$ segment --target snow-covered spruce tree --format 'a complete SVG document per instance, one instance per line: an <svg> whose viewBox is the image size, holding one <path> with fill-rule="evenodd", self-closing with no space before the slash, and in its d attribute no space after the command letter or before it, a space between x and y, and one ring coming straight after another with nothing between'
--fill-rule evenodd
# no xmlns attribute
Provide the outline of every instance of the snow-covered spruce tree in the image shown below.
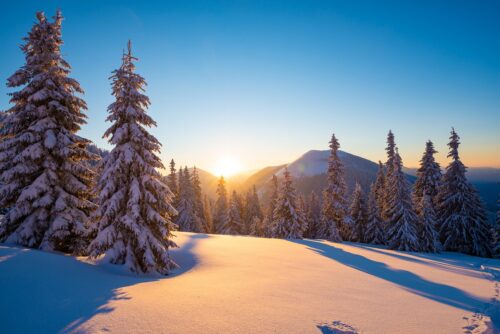
<svg viewBox="0 0 500 334"><path fill-rule="evenodd" d="M227 226L229 219L229 211L227 195L227 191L225 185L225 180L222 175L217 186L217 192L216 190L218 196L215 205L215 209L213 219L214 227L216 233L223 233L224 226Z"/></svg>
<svg viewBox="0 0 500 334"><path fill-rule="evenodd" d="M308 225L307 223L307 219L306 215L308 210L308 204L304 195L305 194L299 193L297 193L297 210L301 212L303 217L306 224L307 227ZM304 234L306 232L307 228L304 230Z"/></svg>
<svg viewBox="0 0 500 334"><path fill-rule="evenodd" d="M193 166L193 170L191 176L191 181L193 192L193 199L196 217L197 223L197 228L195 232L205 232L205 228L203 227L207 224L204 221L204 208L203 195L201 186L201 182L199 176L197 168Z"/></svg>
<svg viewBox="0 0 500 334"><path fill-rule="evenodd" d="M106 120L113 123L104 135L114 147L104 161L104 168L97 185L100 206L98 210L98 234L89 247L91 257L103 255L105 260L115 264L125 264L132 272L143 273L156 272L164 275L177 265L169 257L169 248L176 246L172 239L172 231L175 227L170 217L177 212L171 204L173 195L157 170L164 167L158 155L161 145L145 128L157 125L145 111L150 104L148 97L143 93L146 82L135 70L134 62L138 59L131 54L131 45L129 40L127 53L123 55L122 65L112 75L112 92L116 99L108 108L109 115Z"/></svg>
<svg viewBox="0 0 500 334"><path fill-rule="evenodd" d="M394 163L396 152L396 147L394 135L391 130L390 130L387 136L387 145L386 150L388 159L385 165L385 178L386 180L383 193L383 209L381 213L381 217L383 218L386 223L390 220L390 205L391 191L391 187L389 179L391 179L394 168Z"/></svg>
<svg viewBox="0 0 500 334"><path fill-rule="evenodd" d="M413 208L411 199L410 184L402 170L402 163L401 158L396 149L396 153L393 162L394 165L392 171L387 180L388 192L386 213L389 218L388 223L389 227L387 233L388 241L387 243L390 249L405 251L420 251L417 230L418 218Z"/></svg>
<svg viewBox="0 0 500 334"><path fill-rule="evenodd" d="M308 198L307 210L306 215L306 219L308 227L304 234L304 237L313 239L317 237L318 229L320 225L321 215L321 204L318 197L314 191L312 191Z"/></svg>
<svg viewBox="0 0 500 334"><path fill-rule="evenodd" d="M417 179L415 182L413 189L413 200L418 211L424 205L422 204L424 196L429 196L431 200L431 204L433 203L438 192L442 176L440 166L434 159L434 154L437 153L432 142L429 140L426 144L426 148L422 158L420 167L417 171Z"/></svg>
<svg viewBox="0 0 500 334"><path fill-rule="evenodd" d="M437 232L437 217L435 211L435 200L441 181L441 172L439 164L434 159L435 150L432 141L426 142L426 148L421 161L421 165L417 172L417 179L414 185L413 192L413 200L415 209L419 217L418 231L420 246L420 250L426 252L438 252L441 247L439 240L439 235Z"/></svg>
<svg viewBox="0 0 500 334"><path fill-rule="evenodd" d="M432 198L429 194L425 194L417 207L419 217L418 232L420 248L419 250L423 252L433 252L431 253L440 252L441 246L439 239L439 235L436 229L437 221L437 217L434 208L434 204Z"/></svg>
<svg viewBox="0 0 500 334"><path fill-rule="evenodd" d="M279 191L277 200L273 215L273 237L277 238L296 239L300 239L303 237L303 233L307 228L303 213L299 210L296 193L291 174L286 167L283 175L284 179Z"/></svg>
<svg viewBox="0 0 500 334"><path fill-rule="evenodd" d="M375 183L373 185L370 190L372 191L373 189L375 199L378 209L379 214L380 216L384 209L385 192L386 180L385 168L381 161L379 161L379 168L377 172Z"/></svg>
<svg viewBox="0 0 500 334"><path fill-rule="evenodd" d="M355 189L352 196L352 202L350 208L350 215L353 219L354 225L351 231L350 241L365 243L366 241L365 233L366 235L367 215L367 205L365 195L359 183L356 183Z"/></svg>
<svg viewBox="0 0 500 334"><path fill-rule="evenodd" d="M248 191L246 195L245 208L245 224L248 228L248 234L256 236L264 236L263 223L263 215L259 199L255 185Z"/></svg>
<svg viewBox="0 0 500 334"><path fill-rule="evenodd" d="M221 226L220 232L221 234L236 235L241 235L244 228L242 213L242 202L240 197L237 192L233 190L229 203L229 219L227 219L226 224Z"/></svg>
<svg viewBox="0 0 500 334"><path fill-rule="evenodd" d="M89 216L95 207L91 200L92 183L94 174L90 167L90 160L99 158L86 149L91 142L77 135L86 118L83 112L86 108L85 102L75 94L84 93L78 82L69 77L70 66L61 55L62 38L61 29L63 17L59 10L51 23L42 12L37 13L38 20L24 39L25 43L20 47L25 55L25 64L8 79L8 87L23 87L18 91L10 94L13 106L7 111L3 122L2 139L0 143L0 207L9 208L4 221L0 226L0 241L45 250L54 250L69 253L82 253L87 246L86 231Z"/></svg>
<svg viewBox="0 0 500 334"><path fill-rule="evenodd" d="M496 258L500 258L500 210L498 210L496 215L496 219L494 232L493 247L493 251L494 255ZM500 199L498 203L500 204Z"/></svg>
<svg viewBox="0 0 500 334"><path fill-rule="evenodd" d="M381 245L386 243L385 239L384 224L380 216L380 212L379 203L377 203L376 195L377 191L377 186L375 183L371 185L368 202L368 212L366 228L365 233L365 242L371 244L377 244Z"/></svg>
<svg viewBox="0 0 500 334"><path fill-rule="evenodd" d="M488 224L485 209L477 192L474 188L468 181L465 176L466 168L461 161L459 156L458 149L460 143L458 134L452 128L449 145L450 149L448 157L452 158L452 161L447 167L442 179L442 182L436 197L437 209L438 216L441 224L439 232L441 241L444 249L450 251L456 251L468 254L480 256L491 256L491 243L492 239L491 226Z"/></svg>
<svg viewBox="0 0 500 334"><path fill-rule="evenodd" d="M175 222L178 227L179 231L194 232L198 232L199 228L199 221L196 212L194 200L194 193L193 186L191 182L191 177L189 171L186 166L183 171L179 175L179 194L177 202L177 208L178 214L176 217Z"/></svg>
<svg viewBox="0 0 500 334"><path fill-rule="evenodd" d="M177 197L179 192L177 173L174 159L171 159L170 163L169 164L170 172L168 176L167 177L167 182L166 182L170 190L171 190L175 197Z"/></svg>
<svg viewBox="0 0 500 334"><path fill-rule="evenodd" d="M207 195L204 195L203 220L205 233L213 233L215 232L214 227L212 213L212 205L210 200L209 200Z"/></svg>
<svg viewBox="0 0 500 334"><path fill-rule="evenodd" d="M278 180L276 175L273 175L271 182L271 193L269 202L269 206L265 215L263 224L264 226L264 232L266 237L272 237L274 229L273 222L273 218L274 210L276 206L278 195Z"/></svg>
<svg viewBox="0 0 500 334"><path fill-rule="evenodd" d="M250 235L255 236L261 237L265 236L265 232L264 223L263 219L258 217L259 216L254 216L250 228Z"/></svg>
<svg viewBox="0 0 500 334"><path fill-rule="evenodd" d="M327 179L327 185L323 192L323 204L320 225L317 232L317 237L337 242L341 241L341 234L344 239L349 239L352 222L348 214L348 208L346 198L346 186L344 176L343 166L338 154L340 146L338 141L333 133L330 143L330 154L328 162Z"/></svg>

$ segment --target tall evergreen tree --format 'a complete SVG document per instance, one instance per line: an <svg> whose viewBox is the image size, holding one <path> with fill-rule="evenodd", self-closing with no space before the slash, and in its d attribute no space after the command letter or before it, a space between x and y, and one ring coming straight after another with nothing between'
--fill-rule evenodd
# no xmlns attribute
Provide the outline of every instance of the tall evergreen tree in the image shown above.
<svg viewBox="0 0 500 334"><path fill-rule="evenodd" d="M254 216L250 226L250 235L255 236L261 237L265 236L265 228L263 218L259 218L258 216Z"/></svg>
<svg viewBox="0 0 500 334"><path fill-rule="evenodd" d="M204 212L203 218L204 226L204 231L207 233L213 233L215 232L212 213L212 205L207 195L204 195L204 208L203 206Z"/></svg>
<svg viewBox="0 0 500 334"><path fill-rule="evenodd" d="M341 238L339 232L342 233L342 237L345 239L349 238L350 232L352 225L352 221L348 215L348 208L346 200L346 186L344 176L343 166L338 154L340 146L338 141L333 133L330 143L330 154L328 162L327 179L327 185L323 192L323 202L321 224L317 232L319 238L323 238L332 241L340 242Z"/></svg>
<svg viewBox="0 0 500 334"><path fill-rule="evenodd" d="M394 162L396 155L396 148L395 139L394 135L390 129L389 132L387 136L387 148L386 146L387 158L388 158L386 164L387 176L390 177L390 176L394 170Z"/></svg>
<svg viewBox="0 0 500 334"><path fill-rule="evenodd" d="M365 235L365 242L371 244L378 244L380 245L385 244L384 222L380 216L380 207L377 201L377 184L373 183L370 189L368 204L368 212L366 228Z"/></svg>
<svg viewBox="0 0 500 334"><path fill-rule="evenodd" d="M493 247L493 253L496 258L500 258L500 210L498 210L496 215L496 219L494 232ZM500 204L500 199L498 203Z"/></svg>
<svg viewBox="0 0 500 334"><path fill-rule="evenodd" d="M419 250L425 252L433 252L431 253L440 252L441 246L439 239L439 235L436 230L437 222L437 218L434 207L434 204L430 195L425 193L423 197L418 205L418 209L419 221L418 228L419 242L420 246Z"/></svg>
<svg viewBox="0 0 500 334"><path fill-rule="evenodd" d="M391 130L390 130L387 136L387 145L386 149L387 155L387 161L385 165L386 173L386 180L383 195L383 209L381 213L382 217L386 223L390 220L390 206L391 190L390 180L394 171L394 163L396 152L396 147L394 135Z"/></svg>
<svg viewBox="0 0 500 334"><path fill-rule="evenodd" d="M193 186L191 182L191 176L187 167L185 167L183 171L179 175L179 194L177 202L177 208L178 214L175 221L180 231L194 232L198 232L200 228L200 222L197 215L194 200L194 191Z"/></svg>
<svg viewBox="0 0 500 334"><path fill-rule="evenodd" d="M171 190L175 197L177 197L179 192L179 188L177 174L175 166L175 162L172 158L169 164L170 170L169 176L168 174L167 178L167 182L166 182L170 190Z"/></svg>
<svg viewBox="0 0 500 334"><path fill-rule="evenodd" d="M220 232L222 234L237 235L241 235L244 228L242 213L243 207L241 199L237 192L233 190L229 203L229 213L228 218L225 225L222 225Z"/></svg>
<svg viewBox="0 0 500 334"><path fill-rule="evenodd" d="M266 216L265 216L263 225L264 225L265 236L272 237L274 228L273 223L273 218L274 210L276 206L278 195L278 180L276 175L272 175L271 186L271 194L269 202L269 206L267 209Z"/></svg>
<svg viewBox="0 0 500 334"><path fill-rule="evenodd" d="M303 237L303 233L307 227L303 215L298 206L296 192L293 183L292 177L287 168L285 168L284 175L284 179L279 191L278 197L273 215L273 224L274 228L273 233L273 237L277 238L296 239L300 239Z"/></svg>
<svg viewBox="0 0 500 334"><path fill-rule="evenodd" d="M356 183L355 189L353 193L353 197L350 209L350 214L353 220L354 224L351 233L350 240L356 242L366 242L366 236L365 238L367 223L367 207L365 195L359 183Z"/></svg>
<svg viewBox="0 0 500 334"><path fill-rule="evenodd" d="M381 215L384 210L385 196L386 179L385 168L381 161L379 161L379 167L377 172L376 179L374 185L370 188L373 188L374 194L375 199L378 210L379 215Z"/></svg>
<svg viewBox="0 0 500 334"><path fill-rule="evenodd" d="M430 252L438 252L441 248L439 240L439 236L436 231L437 227L437 217L435 211L435 200L441 181L441 172L439 164L434 159L435 150L432 142L429 140L426 144L426 148L421 161L421 165L417 172L417 178L413 190L413 200L416 211L419 216L418 232L421 251Z"/></svg>
<svg viewBox="0 0 500 334"><path fill-rule="evenodd" d="M486 212L477 192L474 188L468 181L465 176L466 168L461 161L459 155L458 150L460 143L458 134L452 128L449 145L450 150L448 157L453 160L447 167L436 199L438 215L441 223L440 230L440 235L441 241L445 250L456 251L479 256L491 256L491 251L490 243L492 239L491 228L487 221Z"/></svg>
<svg viewBox="0 0 500 334"><path fill-rule="evenodd" d="M204 227L206 224L204 221L204 205L202 189L198 171L196 167L194 167L191 176L191 182L193 190L193 199L195 212L197 223L197 227L196 232L205 232Z"/></svg>
<svg viewBox="0 0 500 334"><path fill-rule="evenodd" d="M223 227L228 225L229 217L229 209L228 205L227 192L225 184L225 180L222 175L217 186L217 192L216 190L218 196L215 205L215 210L213 218L214 225L216 233L224 233Z"/></svg>
<svg viewBox="0 0 500 334"><path fill-rule="evenodd" d="M307 226L307 219L306 215L308 210L308 204L305 197L303 193L297 193L297 205L298 211L300 211L301 212L303 217L306 224ZM305 231L304 229L304 235L307 230L307 227Z"/></svg>
<svg viewBox="0 0 500 334"><path fill-rule="evenodd" d="M321 204L318 197L315 192L311 192L310 196L308 198L307 210L306 215L306 221L308 227L304 234L305 237L310 238L316 238L318 234L318 229L320 228L321 214Z"/></svg>
<svg viewBox="0 0 500 334"><path fill-rule="evenodd" d="M402 163L400 155L396 152L393 162L394 164L392 171L389 175L388 180L388 192L386 213L389 218L388 239L388 246L392 249L406 251L419 251L419 244L417 230L418 218L413 208L412 203L410 189L410 184L402 170Z"/></svg>
<svg viewBox="0 0 500 334"><path fill-rule="evenodd" d="M263 225L263 215L259 199L255 185L246 193L245 220L245 224L248 229L248 233L255 236L264 236Z"/></svg>
<svg viewBox="0 0 500 334"><path fill-rule="evenodd" d="M77 135L86 117L82 111L87 109L85 102L76 95L83 92L78 82L69 77L70 66L61 56L62 36L61 31L63 16L58 10L53 22L48 21L43 12L36 13L38 21L33 25L21 48L25 56L25 64L8 79L8 87L20 87L19 91L10 94L12 106L6 113L1 134L0 151L0 207L9 208L4 221L0 226L0 241L35 248L73 253L81 253L86 247L86 228L91 212L96 208L91 199L92 181L95 175L90 168L90 161L98 158L87 150L90 141Z"/></svg>
<svg viewBox="0 0 500 334"><path fill-rule="evenodd" d="M130 41L128 42L128 52L124 55L121 67L112 73L112 90L116 100L108 107L109 115L106 120L113 123L104 135L114 147L104 161L104 168L97 185L100 206L98 211L99 221L98 235L90 246L90 255L96 257L103 254L110 263L125 264L130 270L140 273L155 272L166 275L176 265L169 256L169 248L176 246L172 239L172 231L175 227L170 218L177 212L171 204L173 195L157 170L164 167L158 155L161 145L145 128L157 125L145 111L150 104L148 97L143 93L146 83L143 77L136 73L134 62L138 60L132 54Z"/></svg>
<svg viewBox="0 0 500 334"><path fill-rule="evenodd" d="M413 200L417 208L418 207L423 207L422 202L425 195L429 196L431 200L431 204L433 203L438 192L442 176L440 166L434 159L434 154L437 153L431 140L426 142L426 148L422 158L420 167L417 171L417 179L415 182L413 190Z"/></svg>

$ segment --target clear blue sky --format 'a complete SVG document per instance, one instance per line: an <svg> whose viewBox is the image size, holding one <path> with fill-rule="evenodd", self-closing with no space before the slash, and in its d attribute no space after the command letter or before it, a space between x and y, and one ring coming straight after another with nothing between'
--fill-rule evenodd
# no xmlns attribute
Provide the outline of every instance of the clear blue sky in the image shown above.
<svg viewBox="0 0 500 334"><path fill-rule="evenodd" d="M148 81L147 93L153 102L149 113L157 120L158 128L151 130L163 144L162 159L173 157L180 163L212 169L216 160L224 156L236 157L245 168L252 169L291 161L310 149L326 149L332 132L336 133L344 150L373 160L384 159L385 136L389 129L393 129L406 166L416 166L427 139L434 140L444 163L450 126L455 126L462 138L462 157L468 166L500 166L500 1L400 1L107 1L2 1L2 19L0 23L0 79L4 80L24 63L18 46L35 20L35 11L42 10L51 17L59 6L65 15L63 53L73 68L72 76L81 82L89 108L88 124L81 133L101 146L108 147L101 135L109 125L104 122L107 107L112 101L108 76L119 65L121 53L128 39L132 39L134 52L140 59L138 70ZM0 110L8 107L7 87L0 85Z"/></svg>

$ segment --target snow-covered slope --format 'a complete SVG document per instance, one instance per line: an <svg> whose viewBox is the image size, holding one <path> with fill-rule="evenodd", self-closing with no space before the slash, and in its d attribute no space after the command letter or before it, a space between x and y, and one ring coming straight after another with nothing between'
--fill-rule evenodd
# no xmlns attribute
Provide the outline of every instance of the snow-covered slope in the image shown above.
<svg viewBox="0 0 500 334"><path fill-rule="evenodd" d="M88 333L369 333L464 333L469 328L475 332L486 329L489 319L483 312L492 314L498 304L494 305L495 283L491 273L500 270L500 261L478 258L452 253L429 255L396 252L354 243L338 244L312 240L292 241L246 237L178 233L177 242L181 247L173 252L173 257L183 268L168 278L140 278L125 274L113 266L96 266L71 257L38 251L0 246L0 296L1 333L48 333L63 332Z"/></svg>

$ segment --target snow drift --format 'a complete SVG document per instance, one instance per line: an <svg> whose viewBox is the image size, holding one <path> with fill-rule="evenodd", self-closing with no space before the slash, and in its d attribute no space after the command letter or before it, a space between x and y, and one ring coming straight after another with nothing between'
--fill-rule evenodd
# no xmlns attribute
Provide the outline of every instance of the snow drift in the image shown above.
<svg viewBox="0 0 500 334"><path fill-rule="evenodd" d="M500 261L450 253L435 255L397 252L378 247L353 243L333 243L315 240L299 240L293 241L235 236L177 233L175 240L180 247L172 252L172 257L182 268L166 278L133 276L112 265L96 265L68 256L0 245L0 268L2 333L54 332L75 333L235 333L467 333L494 332L493 323L498 326L498 281L494 275L500 271Z"/></svg>

